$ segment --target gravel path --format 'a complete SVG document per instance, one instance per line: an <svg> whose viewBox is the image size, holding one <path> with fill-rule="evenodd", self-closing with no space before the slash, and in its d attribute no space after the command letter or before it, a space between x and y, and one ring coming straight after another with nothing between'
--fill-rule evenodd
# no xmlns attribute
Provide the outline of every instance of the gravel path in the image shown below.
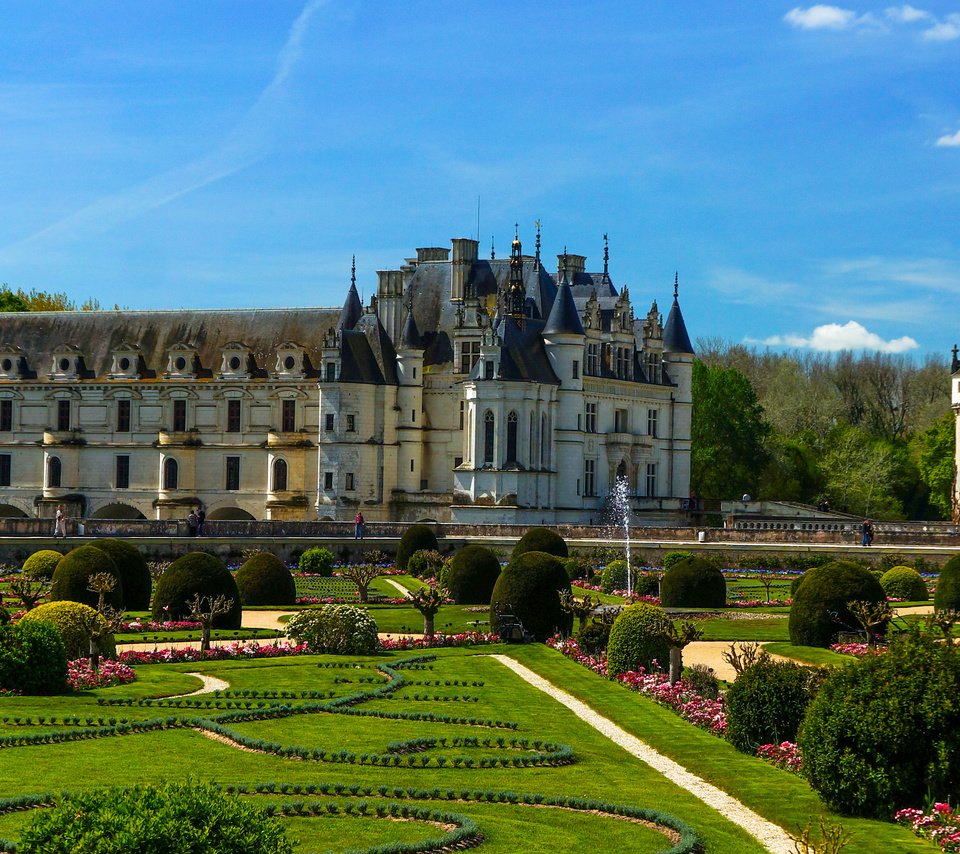
<svg viewBox="0 0 960 854"><path fill-rule="evenodd" d="M527 682L555 699L605 736L725 817L742 828L762 843L766 849L774 854L794 854L795 848L789 836L783 829L762 817L725 792L691 773L683 767L627 732L583 703L509 657L502 655L490 656L516 673Z"/></svg>
<svg viewBox="0 0 960 854"><path fill-rule="evenodd" d="M386 577L382 579L388 584L392 586L398 590L403 598L410 598L411 595L408 589L398 582L390 578Z"/></svg>
<svg viewBox="0 0 960 854"><path fill-rule="evenodd" d="M203 684L201 688L189 693L174 695L170 698L184 698L220 690L225 690L229 688L229 683L221 679L196 672L191 672L186 674L197 678L201 680Z"/></svg>

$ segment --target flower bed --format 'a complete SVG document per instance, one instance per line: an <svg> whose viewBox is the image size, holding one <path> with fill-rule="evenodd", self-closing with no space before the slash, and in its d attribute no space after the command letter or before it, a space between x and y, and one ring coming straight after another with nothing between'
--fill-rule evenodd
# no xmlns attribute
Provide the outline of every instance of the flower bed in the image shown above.
<svg viewBox="0 0 960 854"><path fill-rule="evenodd" d="M831 645L830 649L838 653L852 656L861 657L872 655L879 655L885 653L888 649L884 646L880 646L872 647L865 643L839 643Z"/></svg>
<svg viewBox="0 0 960 854"><path fill-rule="evenodd" d="M778 744L764 744L757 748L757 756L784 770L799 773L802 768L802 757L796 743L785 741Z"/></svg>
<svg viewBox="0 0 960 854"><path fill-rule="evenodd" d="M380 648L387 651L452 647L462 647L495 643L499 642L499 638L496 634L475 632L466 632L455 634L436 634L433 638L419 637L380 638Z"/></svg>
<svg viewBox="0 0 960 854"><path fill-rule="evenodd" d="M931 840L942 851L954 854L960 851L960 814L947 803L935 803L932 810L926 813L922 809L912 808L902 809L895 814L894 821L902 825L911 827L918 837Z"/></svg>
<svg viewBox="0 0 960 854"><path fill-rule="evenodd" d="M203 626L200 622L192 621L169 621L157 622L146 620L134 620L129 622L123 622L117 630L122 633L125 632L131 633L144 632L170 632L199 629Z"/></svg>
<svg viewBox="0 0 960 854"><path fill-rule="evenodd" d="M132 667L120 661L108 659L102 661L98 670L92 668L89 659L83 658L74 660L68 662L67 682L73 690L80 691L126 684L135 680L136 676Z"/></svg>
<svg viewBox="0 0 960 854"><path fill-rule="evenodd" d="M341 604L354 605L359 603L359 595L354 595L350 597L314 597L304 596L296 598L296 605ZM401 597L392 597L388 598L378 598L369 604L378 604L399 605L410 604L410 599Z"/></svg>
<svg viewBox="0 0 960 854"><path fill-rule="evenodd" d="M247 642L236 642L227 646L214 647L207 651L188 648L175 649L171 648L150 651L132 650L121 652L118 656L118 661L136 665L144 664L190 662L213 660L263 658L290 656L308 653L307 645L282 642L262 645L253 640Z"/></svg>

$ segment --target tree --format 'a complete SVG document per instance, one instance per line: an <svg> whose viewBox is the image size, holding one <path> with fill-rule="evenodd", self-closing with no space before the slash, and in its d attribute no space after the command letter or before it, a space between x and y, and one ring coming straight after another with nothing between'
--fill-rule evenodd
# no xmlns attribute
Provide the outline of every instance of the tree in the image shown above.
<svg viewBox="0 0 960 854"><path fill-rule="evenodd" d="M576 599L571 591L561 590L559 592L561 607L565 612L577 618L579 631L584 631L588 619L596 610L601 604L599 599L595 600L588 594L581 599Z"/></svg>
<svg viewBox="0 0 960 854"><path fill-rule="evenodd" d="M930 488L929 503L941 513L943 518L954 519L958 516L954 498L956 453L956 417L952 412L948 412L913 440L913 449L916 454L920 479Z"/></svg>
<svg viewBox="0 0 960 854"><path fill-rule="evenodd" d="M88 590L98 594L98 603L96 611L83 610L78 614L89 637L89 658L91 667L94 671L98 671L100 660L100 646L103 639L119 630L124 614L107 604L106 597L116 588L117 580L113 574L108 572L93 573L88 580Z"/></svg>
<svg viewBox="0 0 960 854"><path fill-rule="evenodd" d="M64 292L45 292L34 289L28 292L18 288L15 292L5 282L0 288L0 310L5 311L94 311L102 309L99 301L94 298L88 298L79 305ZM119 311L119 306L115 305L114 309Z"/></svg>
<svg viewBox="0 0 960 854"><path fill-rule="evenodd" d="M826 489L834 508L859 515L889 518L903 518L903 509L893 490L897 478L899 461L896 449L890 442L875 438L863 430L850 426L841 426L832 433L823 457L823 468L827 473Z"/></svg>
<svg viewBox="0 0 960 854"><path fill-rule="evenodd" d="M763 419L763 410L747 377L734 368L711 367L697 360L693 366L692 384L693 406L691 440L691 485L702 497L734 499L745 492L756 493L760 477L769 457L764 444L771 428Z"/></svg>
<svg viewBox="0 0 960 854"><path fill-rule="evenodd" d="M424 635L428 638L433 638L435 634L434 619L444 601L442 591L435 586L421 588L409 595L413 605L422 615L424 619Z"/></svg>
<svg viewBox="0 0 960 854"><path fill-rule="evenodd" d="M7 312L25 312L30 310L21 296L12 292L5 283L0 290L0 311Z"/></svg>
<svg viewBox="0 0 960 854"><path fill-rule="evenodd" d="M341 577L345 578L354 582L357 586L359 602L364 604L368 602L368 592L370 583L376 578L384 574L385 570L383 567L369 564L357 564L343 567L340 572Z"/></svg>
<svg viewBox="0 0 960 854"><path fill-rule="evenodd" d="M38 601L48 593L52 582L45 578L21 574L8 583L9 592L13 594L19 599L25 610L29 611L36 607Z"/></svg>
<svg viewBox="0 0 960 854"><path fill-rule="evenodd" d="M670 649L669 664L669 679L671 685L675 685L680 679L683 668L682 650L691 643L703 637L703 631L691 622L684 622L678 626L671 621L665 628L664 635Z"/></svg>
<svg viewBox="0 0 960 854"><path fill-rule="evenodd" d="M186 603L190 619L200 622L201 626L201 651L208 651L210 648L212 624L217 616L229 613L233 607L234 600L223 595L202 597L197 593Z"/></svg>

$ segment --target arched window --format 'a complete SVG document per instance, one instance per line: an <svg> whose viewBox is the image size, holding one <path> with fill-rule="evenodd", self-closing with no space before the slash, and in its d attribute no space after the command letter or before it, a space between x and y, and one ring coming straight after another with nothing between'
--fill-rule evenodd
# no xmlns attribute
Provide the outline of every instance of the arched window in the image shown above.
<svg viewBox="0 0 960 854"><path fill-rule="evenodd" d="M484 448L483 465L492 465L494 461L494 442L495 418L492 411L486 410L484 417Z"/></svg>
<svg viewBox="0 0 960 854"><path fill-rule="evenodd" d="M518 414L512 410L508 415L507 420L507 436L506 463L517 463Z"/></svg>
<svg viewBox="0 0 960 854"><path fill-rule="evenodd" d="M55 456L49 458L47 464L47 486L50 488L60 488L62 479L62 466L60 458Z"/></svg>
<svg viewBox="0 0 960 854"><path fill-rule="evenodd" d="M273 492L281 492L287 490L287 463L282 459L276 459L273 464Z"/></svg>
<svg viewBox="0 0 960 854"><path fill-rule="evenodd" d="M163 469L163 490L176 490L178 487L178 463L173 457L168 457L164 460Z"/></svg>

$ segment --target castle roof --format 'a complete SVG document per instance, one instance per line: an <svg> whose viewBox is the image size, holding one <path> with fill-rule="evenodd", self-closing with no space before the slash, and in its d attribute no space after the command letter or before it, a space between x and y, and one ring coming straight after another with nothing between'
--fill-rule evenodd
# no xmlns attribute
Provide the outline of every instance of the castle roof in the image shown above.
<svg viewBox="0 0 960 854"><path fill-rule="evenodd" d="M570 286L564 278L559 288L550 313L543 331L543 335L572 334L584 335L584 330L580 316L574 301Z"/></svg>
<svg viewBox="0 0 960 854"><path fill-rule="evenodd" d="M681 312L676 293L664 328L663 339L664 352L693 354L694 352Z"/></svg>

